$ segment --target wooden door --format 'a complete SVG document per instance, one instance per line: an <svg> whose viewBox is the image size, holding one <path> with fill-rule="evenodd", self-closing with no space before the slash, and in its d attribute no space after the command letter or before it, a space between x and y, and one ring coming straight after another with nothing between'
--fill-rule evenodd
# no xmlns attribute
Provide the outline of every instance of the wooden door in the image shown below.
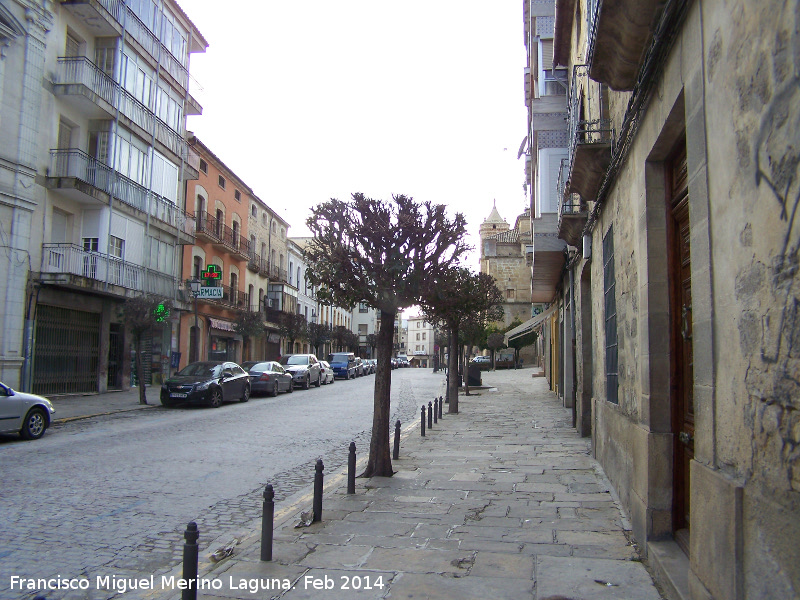
<svg viewBox="0 0 800 600"><path fill-rule="evenodd" d="M673 477L673 528L676 540L688 555L689 547L690 501L690 462L694 455L693 353L692 344L692 313L690 224L685 141L683 139L667 164L667 236L669 263L670 301L670 353L671 361L670 392L672 411L672 428L674 436Z"/></svg>

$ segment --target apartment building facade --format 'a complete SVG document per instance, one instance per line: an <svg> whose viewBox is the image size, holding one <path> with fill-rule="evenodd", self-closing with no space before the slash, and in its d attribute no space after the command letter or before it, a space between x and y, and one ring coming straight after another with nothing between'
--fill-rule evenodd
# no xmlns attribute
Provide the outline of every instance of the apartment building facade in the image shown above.
<svg viewBox="0 0 800 600"><path fill-rule="evenodd" d="M556 0L554 63L569 69L568 152L560 193L559 234L572 248L560 286L560 306L573 314L575 370L560 376L572 383L577 427L593 439L593 449L631 518L634 536L670 597L742 599L796 597L800 592L800 554L794 541L800 533L800 456L797 449L797 310L800 286L796 266L800 239L794 217L800 191L796 140L800 137L800 55L800 14L793 3L732 1L723 4L700 0L616 2L613 6L593 0Z"/></svg>
<svg viewBox="0 0 800 600"><path fill-rule="evenodd" d="M407 356L412 367L428 368L433 366L433 358L435 354L435 329L433 325L425 320L423 316L416 316L408 318L408 349Z"/></svg>
<svg viewBox="0 0 800 600"><path fill-rule="evenodd" d="M4 266L8 270L3 329L3 377L22 388L45 394L98 392L130 386L130 341L119 311L126 297L154 293L182 306L178 290L181 245L194 243L194 224L184 211L185 182L197 178L198 160L186 146L185 116L202 112L189 91L189 54L206 50L207 42L175 2L101 0L84 3L61 2L38 3L4 0L0 5L5 43L0 79L2 86L3 159L15 166L3 175L3 222L12 224L10 245L27 256L24 265L12 259ZM176 320L171 318L145 336L147 381L157 381L169 371L177 337Z"/></svg>

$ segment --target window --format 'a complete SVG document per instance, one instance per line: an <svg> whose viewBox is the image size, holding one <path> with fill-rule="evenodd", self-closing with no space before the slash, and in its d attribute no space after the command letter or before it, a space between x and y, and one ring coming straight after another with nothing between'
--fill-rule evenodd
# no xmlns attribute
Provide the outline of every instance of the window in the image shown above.
<svg viewBox="0 0 800 600"><path fill-rule="evenodd" d="M266 227L268 223L267 213L265 211L262 215L262 226Z"/></svg>
<svg viewBox="0 0 800 600"><path fill-rule="evenodd" d="M605 315L605 358L606 380L606 400L618 405L618 347L615 290L614 250L613 235L613 229L611 227L603 240L604 301Z"/></svg>
<svg viewBox="0 0 800 600"><path fill-rule="evenodd" d="M426 334L424 331L422 334L422 340L426 340Z"/></svg>
<svg viewBox="0 0 800 600"><path fill-rule="evenodd" d="M275 221L273 219L271 230L272 228L272 233L275 234L277 233L277 226Z"/></svg>
<svg viewBox="0 0 800 600"><path fill-rule="evenodd" d="M83 247L84 251L91 252L98 252L99 242L99 238L93 237L88 238L83 238Z"/></svg>
<svg viewBox="0 0 800 600"><path fill-rule="evenodd" d="M359 313L367 313L368 311L368 307L366 303L362 302L360 302L359 305Z"/></svg>
<svg viewBox="0 0 800 600"><path fill-rule="evenodd" d="M291 286L293 283L293 264L291 261L289 264L289 280L288 282ZM298 278L298 282L299 284L299 280Z"/></svg>
<svg viewBox="0 0 800 600"><path fill-rule="evenodd" d="M216 212L216 236L221 239L224 225L224 214L219 208Z"/></svg>
<svg viewBox="0 0 800 600"><path fill-rule="evenodd" d="M238 202L242 201L241 200L241 194L239 190L235 188L234 193L234 199Z"/></svg>
<svg viewBox="0 0 800 600"><path fill-rule="evenodd" d="M251 217L253 218L257 218L257 209L255 204L251 206Z"/></svg>
<svg viewBox="0 0 800 600"><path fill-rule="evenodd" d="M514 300L515 298L515 291L516 290L508 288L510 289L506 289L506 299L509 300Z"/></svg>
<svg viewBox="0 0 800 600"><path fill-rule="evenodd" d="M285 239L286 235L285 230L282 226L281 231L281 238L284 239Z"/></svg>
<svg viewBox="0 0 800 600"><path fill-rule="evenodd" d="M122 259L124 254L124 240L120 238L109 235L109 255Z"/></svg>
<svg viewBox="0 0 800 600"><path fill-rule="evenodd" d="M220 175L219 177L218 175L218 183L221 188L225 189L226 183L226 181L224 177Z"/></svg>
<svg viewBox="0 0 800 600"><path fill-rule="evenodd" d="M300 288L301 276L301 269L298 265L297 270L297 285L298 289Z"/></svg>
<svg viewBox="0 0 800 600"><path fill-rule="evenodd" d="M420 333L417 333L416 336L416 340L419 341L420 339Z"/></svg>
<svg viewBox="0 0 800 600"><path fill-rule="evenodd" d="M201 272L203 268L202 258L196 255L193 259L193 273L192 271L193 278L200 280L201 278Z"/></svg>
<svg viewBox="0 0 800 600"><path fill-rule="evenodd" d="M208 167L207 163L203 160L201 158L200 163L200 171L204 173L204 174L208 174Z"/></svg>

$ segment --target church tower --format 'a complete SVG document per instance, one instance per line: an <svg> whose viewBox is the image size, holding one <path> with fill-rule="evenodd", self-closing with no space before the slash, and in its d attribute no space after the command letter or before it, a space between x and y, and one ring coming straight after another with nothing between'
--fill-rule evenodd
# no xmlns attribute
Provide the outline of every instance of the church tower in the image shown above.
<svg viewBox="0 0 800 600"><path fill-rule="evenodd" d="M495 200L490 214L480 226L480 237L482 242L488 237L507 231L510 229L508 222L503 219L499 214L496 208L496 200Z"/></svg>

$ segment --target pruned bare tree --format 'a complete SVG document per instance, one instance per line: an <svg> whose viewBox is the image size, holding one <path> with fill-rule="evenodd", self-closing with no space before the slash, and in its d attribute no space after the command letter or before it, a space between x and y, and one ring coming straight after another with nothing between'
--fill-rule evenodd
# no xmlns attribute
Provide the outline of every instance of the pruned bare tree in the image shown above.
<svg viewBox="0 0 800 600"><path fill-rule="evenodd" d="M307 263L310 283L318 287L317 298L351 309L360 301L380 311L380 328L376 345L378 362L375 380L373 422L368 463L363 476L389 476L393 475L389 442L392 337L394 321L399 310L420 302L423 283L430 278L437 278L453 267L468 248L465 242L466 220L459 212L452 220L446 214L445 206L416 201L404 195L393 196L391 201L373 199L355 193L348 202L333 199L314 208L306 224L314 235L304 252Z"/></svg>

